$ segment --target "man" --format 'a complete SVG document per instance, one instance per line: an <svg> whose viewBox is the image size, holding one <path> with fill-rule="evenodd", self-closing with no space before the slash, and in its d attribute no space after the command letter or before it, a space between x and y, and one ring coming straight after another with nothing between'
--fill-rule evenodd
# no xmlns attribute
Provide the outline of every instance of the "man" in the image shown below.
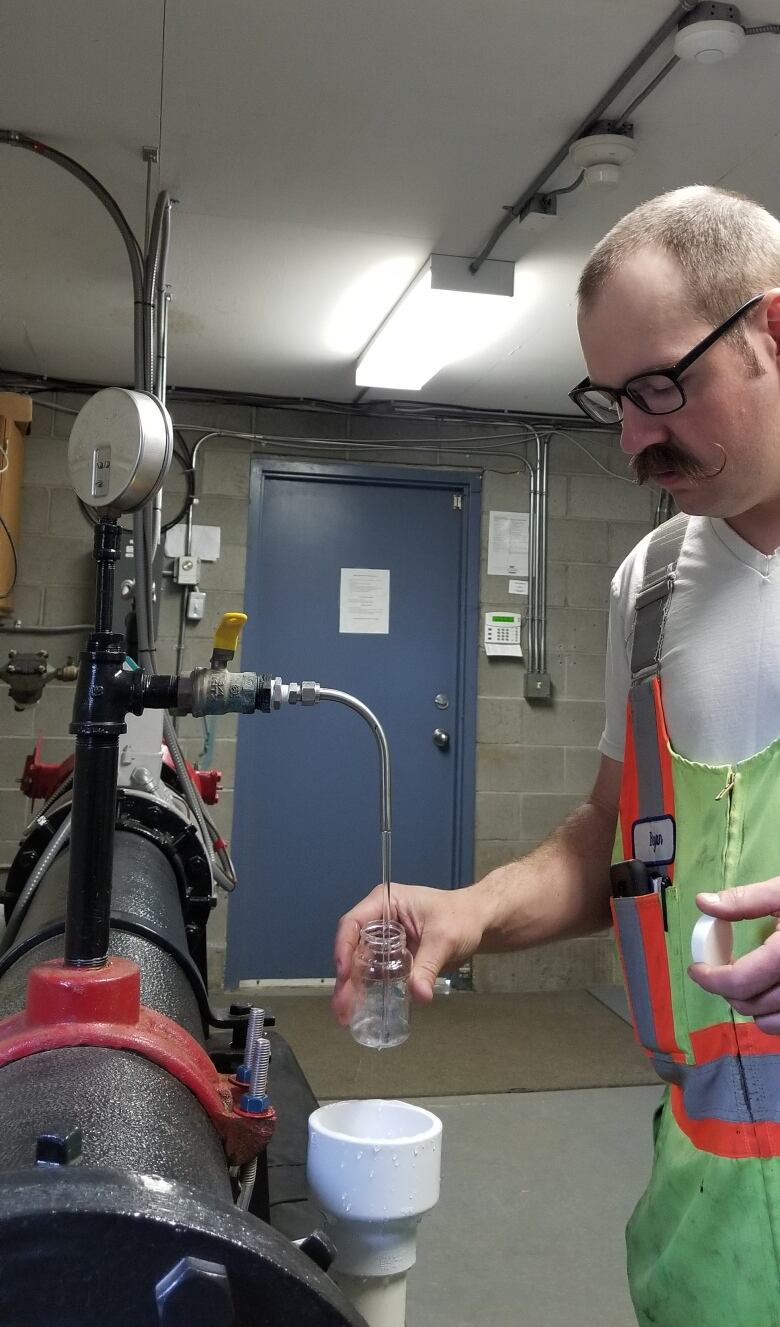
<svg viewBox="0 0 780 1327"><path fill-rule="evenodd" d="M621 424L620 442L642 483L651 478L672 494L682 514L635 548L613 580L601 762L593 790L581 807L537 850L455 893L395 885L392 905L415 953L413 996L428 1002L437 973L476 952L507 951L602 929L614 913L637 1034L669 1088L656 1121L653 1174L628 1228L629 1277L638 1321L656 1327L777 1327L780 1317L780 1042L780 932L780 550L780 377L780 222L746 198L698 185L655 198L625 217L594 250L579 281L579 331L589 375L571 396L592 419ZM377 889L341 919L337 934L335 1012L348 1017L350 961L361 925L381 914L381 892ZM690 966L692 930L700 912L734 921L734 960ZM639 861L640 883L621 890L609 869L619 812L619 859Z"/></svg>

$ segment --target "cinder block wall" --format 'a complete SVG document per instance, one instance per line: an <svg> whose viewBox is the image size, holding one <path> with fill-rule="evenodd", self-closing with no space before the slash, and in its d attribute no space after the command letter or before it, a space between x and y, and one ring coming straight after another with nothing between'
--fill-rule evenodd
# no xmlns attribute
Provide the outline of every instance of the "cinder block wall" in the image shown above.
<svg viewBox="0 0 780 1327"><path fill-rule="evenodd" d="M609 582L616 566L652 523L653 495L619 481L627 472L616 442L601 435L576 435L595 460L562 435L551 441L548 597L548 660L555 691L553 705L529 705L522 696L524 666L512 660L488 660L480 647L479 672L475 878L534 847L576 805L592 783L598 757L595 747L603 726L603 671ZM506 579L486 576L488 511L529 509L526 468L510 456L452 452L446 441L475 431L451 425L369 419L352 421L335 414L312 415L236 406L180 403L172 408L176 424L259 434L327 438L333 441L332 459L480 468L484 472L481 590L482 608L523 607L525 602L507 593ZM66 447L72 416L37 406L27 447L16 613L27 625L90 621L93 595L91 533L68 486ZM242 608L247 531L249 469L253 451L291 455L275 445L221 437L203 445L199 462L196 522L222 527L222 556L216 564L205 564L201 586L208 592L205 621L187 628L184 668L206 658L214 622L223 611ZM52 682L37 709L17 715L4 695L0 702L0 861L9 862L30 809L15 785L36 734L44 738L43 759L58 761L73 748L67 731L73 688ZM561 989L617 979L612 940L607 935L566 942L519 955L486 956L475 960L475 985L484 990ZM213 761L223 772L223 791L216 815L221 831L229 838L232 818L237 719L229 715L218 721ZM179 596L164 579L158 648L160 669L173 668L179 620ZM226 908L219 907L210 928L211 977L218 985L224 966ZM35 640L34 648L48 648L52 664L78 652L79 636ZM195 761L204 744L201 722L185 718L180 727L188 755ZM395 442L412 436L420 450L363 452L354 439ZM175 467L166 489L166 519L176 511L184 494L184 479ZM33 639L2 636L0 647L31 647ZM83 400L68 393L55 401L74 410Z"/></svg>

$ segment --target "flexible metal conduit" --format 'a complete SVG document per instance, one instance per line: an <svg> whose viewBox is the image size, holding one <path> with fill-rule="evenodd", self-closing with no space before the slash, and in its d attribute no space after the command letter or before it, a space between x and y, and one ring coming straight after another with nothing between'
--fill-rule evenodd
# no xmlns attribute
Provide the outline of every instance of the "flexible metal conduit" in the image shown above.
<svg viewBox="0 0 780 1327"><path fill-rule="evenodd" d="M697 8L699 0L681 0L674 11L649 40L559 149L538 174L496 225L483 249L471 264L471 271L476 273L493 250L505 231L517 220L521 220L526 213L534 196L543 191L543 185L566 158L571 145L586 134L654 53L677 27L682 18Z"/></svg>
<svg viewBox="0 0 780 1327"><path fill-rule="evenodd" d="M134 296L134 384L137 389L143 389L143 310L144 288L143 257L140 246L127 220L115 199L93 175L73 159L41 142L17 131L0 130L0 142L29 150L63 168L85 185L100 201L112 217L121 233L130 263Z"/></svg>

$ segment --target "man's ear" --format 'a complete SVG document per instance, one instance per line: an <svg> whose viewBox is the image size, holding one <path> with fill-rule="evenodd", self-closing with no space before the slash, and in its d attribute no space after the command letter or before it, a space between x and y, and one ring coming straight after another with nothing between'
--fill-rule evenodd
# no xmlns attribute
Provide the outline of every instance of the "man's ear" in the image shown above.
<svg viewBox="0 0 780 1327"><path fill-rule="evenodd" d="M774 340L777 354L780 355L780 289L769 292L766 308L767 328L769 334Z"/></svg>

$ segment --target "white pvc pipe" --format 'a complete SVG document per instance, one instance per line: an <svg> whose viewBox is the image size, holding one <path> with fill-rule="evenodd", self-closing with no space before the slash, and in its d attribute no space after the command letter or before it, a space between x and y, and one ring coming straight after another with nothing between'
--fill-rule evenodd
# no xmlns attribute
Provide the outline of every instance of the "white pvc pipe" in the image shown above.
<svg viewBox="0 0 780 1327"><path fill-rule="evenodd" d="M406 1322L406 1296L407 1278L405 1271L393 1277L355 1277L331 1271L333 1278L370 1327L403 1327Z"/></svg>
<svg viewBox="0 0 780 1327"><path fill-rule="evenodd" d="M329 1231L338 1251L331 1273L371 1327L405 1327L406 1273L416 1260L416 1236L420 1218L439 1201L442 1124L438 1117L425 1109L399 1101L370 1100L332 1103L313 1112L309 1120L308 1180L314 1198L326 1215Z"/></svg>

